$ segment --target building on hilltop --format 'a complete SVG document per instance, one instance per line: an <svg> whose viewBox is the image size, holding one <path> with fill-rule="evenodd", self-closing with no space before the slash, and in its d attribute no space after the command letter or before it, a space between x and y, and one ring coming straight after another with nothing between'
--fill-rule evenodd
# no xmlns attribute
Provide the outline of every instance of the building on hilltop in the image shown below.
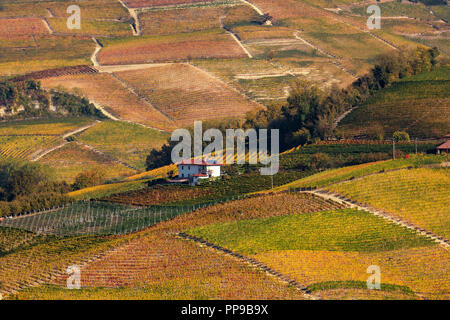
<svg viewBox="0 0 450 320"><path fill-rule="evenodd" d="M196 184L201 179L207 179L221 176L221 166L223 165L212 161L211 162L194 160L185 160L177 164L179 173L178 177L181 181L186 179L192 184Z"/></svg>

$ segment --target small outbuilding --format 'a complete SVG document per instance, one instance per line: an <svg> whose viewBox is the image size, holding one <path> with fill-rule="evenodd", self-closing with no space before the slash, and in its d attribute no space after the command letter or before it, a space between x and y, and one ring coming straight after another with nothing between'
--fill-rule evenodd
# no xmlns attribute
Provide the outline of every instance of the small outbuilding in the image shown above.
<svg viewBox="0 0 450 320"><path fill-rule="evenodd" d="M450 134L448 134L444 136L444 139L447 141L437 147L437 153L439 154L444 153L449 154L450 146Z"/></svg>
<svg viewBox="0 0 450 320"><path fill-rule="evenodd" d="M449 154L450 148L450 140L447 141L441 145L437 147L437 153L439 154L444 153Z"/></svg>

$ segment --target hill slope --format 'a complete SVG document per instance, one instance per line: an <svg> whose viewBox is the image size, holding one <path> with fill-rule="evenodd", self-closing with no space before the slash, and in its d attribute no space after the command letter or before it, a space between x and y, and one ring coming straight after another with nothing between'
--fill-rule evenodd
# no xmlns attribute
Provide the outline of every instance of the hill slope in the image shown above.
<svg viewBox="0 0 450 320"><path fill-rule="evenodd" d="M391 137L393 132L400 130L408 132L411 137L426 138L442 138L450 129L450 67L446 66L435 70L396 82L390 87L377 93L360 107L354 110L342 120L338 127L345 136L364 136L375 137L380 134L387 138Z"/></svg>

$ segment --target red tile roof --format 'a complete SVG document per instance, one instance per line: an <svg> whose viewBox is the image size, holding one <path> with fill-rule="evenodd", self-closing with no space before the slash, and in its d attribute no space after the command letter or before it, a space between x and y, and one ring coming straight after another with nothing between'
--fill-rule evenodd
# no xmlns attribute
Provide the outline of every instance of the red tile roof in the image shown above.
<svg viewBox="0 0 450 320"><path fill-rule="evenodd" d="M201 173L193 175L193 177L208 177L208 175L206 174L202 174Z"/></svg>
<svg viewBox="0 0 450 320"><path fill-rule="evenodd" d="M197 160L189 159L190 160L185 160L177 164L178 165L191 165L208 166L222 166L222 164L212 163L201 160Z"/></svg>
<svg viewBox="0 0 450 320"><path fill-rule="evenodd" d="M447 150L450 149L450 140L437 147L437 149L443 150Z"/></svg>

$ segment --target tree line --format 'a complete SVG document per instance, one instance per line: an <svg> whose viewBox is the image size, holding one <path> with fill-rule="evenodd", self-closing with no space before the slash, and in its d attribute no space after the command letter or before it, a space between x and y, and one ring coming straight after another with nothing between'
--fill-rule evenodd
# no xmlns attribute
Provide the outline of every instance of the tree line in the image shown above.
<svg viewBox="0 0 450 320"><path fill-rule="evenodd" d="M8 81L0 82L0 109L3 109L4 113L2 116L0 113L0 119L21 119L33 117L51 116L58 114L68 114L74 116L79 116L83 115L99 117L100 118L104 117L102 113L87 99L76 95L58 90L53 90L47 91L42 88L40 83L31 79L26 81L16 81L18 82Z"/></svg>
<svg viewBox="0 0 450 320"><path fill-rule="evenodd" d="M104 183L103 174L101 170L95 169L80 173L75 179L74 183L70 184L64 181L58 181L52 169L49 167L36 162L31 162L23 160L9 160L0 160L0 217L8 216L50 208L68 203L70 199L67 195L68 192Z"/></svg>

